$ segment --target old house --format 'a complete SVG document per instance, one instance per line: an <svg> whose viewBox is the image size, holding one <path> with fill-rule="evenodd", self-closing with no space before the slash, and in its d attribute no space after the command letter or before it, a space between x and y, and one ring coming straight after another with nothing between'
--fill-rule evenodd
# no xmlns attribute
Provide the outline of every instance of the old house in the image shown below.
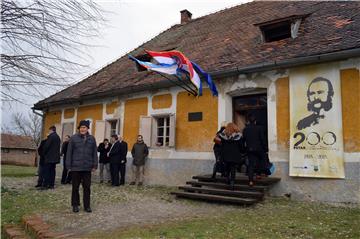
<svg viewBox="0 0 360 239"><path fill-rule="evenodd" d="M36 166L37 154L37 148L34 142L31 137L27 136L16 135L8 134L1 134L1 164L17 165L30 166Z"/></svg>
<svg viewBox="0 0 360 239"><path fill-rule="evenodd" d="M99 142L114 133L120 133L131 147L139 133L145 135L145 141L151 148L146 173L147 181L152 184L182 185L193 175L211 171L214 160L212 149L214 135L223 121L233 121L243 126L249 113L256 115L258 122L266 128L270 160L276 165L276 175L283 179L269 192L274 195L291 194L293 198L337 202L359 202L360 119L360 40L360 2L251 2L191 20L191 14L187 10L181 11L181 23L173 26L131 52L133 56L144 56L144 50L165 51L174 49L179 50L211 74L219 90L219 96L214 98L206 88L202 97L194 97L157 74L139 69L125 55L82 81L35 104L34 109L44 111L44 129L55 124L61 131L63 135L75 133L76 126L81 119L89 119L91 123L91 132Z"/></svg>

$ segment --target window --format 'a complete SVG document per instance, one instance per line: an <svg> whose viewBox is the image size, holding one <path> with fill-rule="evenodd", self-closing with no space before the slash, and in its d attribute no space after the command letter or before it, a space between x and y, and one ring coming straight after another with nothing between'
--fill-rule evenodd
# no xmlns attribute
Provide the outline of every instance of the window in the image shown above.
<svg viewBox="0 0 360 239"><path fill-rule="evenodd" d="M276 41L288 38L292 37L291 36L291 22L289 21L283 21L285 22L274 23L276 24L271 24L260 27L260 28L262 31L264 39L265 42L269 42Z"/></svg>
<svg viewBox="0 0 360 239"><path fill-rule="evenodd" d="M263 42L270 42L277 41L289 38L295 38L297 37L300 26L302 19L306 18L309 15L294 15L292 16L291 16L266 22L254 24L254 25L259 27L261 31L262 35L262 38Z"/></svg>
<svg viewBox="0 0 360 239"><path fill-rule="evenodd" d="M2 148L2 153L9 153L10 152L9 148Z"/></svg>
<svg viewBox="0 0 360 239"><path fill-rule="evenodd" d="M157 146L161 147L162 146L169 146L170 136L170 117L168 116L164 117L162 117L156 118L157 126L156 145Z"/></svg>
<svg viewBox="0 0 360 239"><path fill-rule="evenodd" d="M116 134L118 134L117 129L117 121L115 120L116 121L111 121L109 122L110 126L110 136Z"/></svg>

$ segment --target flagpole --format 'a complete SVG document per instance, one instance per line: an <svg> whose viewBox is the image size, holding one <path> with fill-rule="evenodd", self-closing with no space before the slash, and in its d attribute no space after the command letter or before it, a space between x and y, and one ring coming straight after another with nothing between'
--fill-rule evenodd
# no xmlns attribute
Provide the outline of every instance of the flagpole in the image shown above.
<svg viewBox="0 0 360 239"><path fill-rule="evenodd" d="M189 87L185 87L177 82L171 79L159 72L153 71L172 82L178 86L182 88L187 91L187 92L193 94L191 95L197 96L197 92L193 89ZM180 81L177 77L176 78Z"/></svg>

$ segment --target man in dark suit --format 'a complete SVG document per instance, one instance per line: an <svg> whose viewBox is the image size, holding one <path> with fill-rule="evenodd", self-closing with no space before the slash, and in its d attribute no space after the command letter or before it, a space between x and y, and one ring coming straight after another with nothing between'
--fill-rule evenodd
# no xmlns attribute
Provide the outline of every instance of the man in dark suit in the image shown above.
<svg viewBox="0 0 360 239"><path fill-rule="evenodd" d="M40 188L44 186L44 166L45 162L44 155L44 146L46 142L46 139L45 139L43 140L42 140L38 148L38 153L40 158L39 163L38 184L34 187Z"/></svg>
<svg viewBox="0 0 360 239"><path fill-rule="evenodd" d="M56 132L56 128L55 126L51 126L48 131L50 131L43 149L44 157L45 158L44 171L45 175L44 176L44 187L41 189L53 189L55 184L56 168L56 163L57 165L60 161L60 147L61 141L59 136Z"/></svg>
<svg viewBox="0 0 360 239"><path fill-rule="evenodd" d="M256 125L256 119L254 115L249 115L249 124L244 128L243 135L246 146L248 157L249 164L248 168L249 186L253 186L253 180L254 170L256 166L257 168L256 172L259 178L261 174L265 174L266 153L268 152L267 142L265 138L265 132L262 126Z"/></svg>
<svg viewBox="0 0 360 239"><path fill-rule="evenodd" d="M122 140L122 138L119 139L117 135L112 135L112 138L113 144L109 152L111 177L112 186L117 186L124 185L125 181L126 160L127 148L127 144L126 142ZM121 178L120 180L119 174L120 172Z"/></svg>

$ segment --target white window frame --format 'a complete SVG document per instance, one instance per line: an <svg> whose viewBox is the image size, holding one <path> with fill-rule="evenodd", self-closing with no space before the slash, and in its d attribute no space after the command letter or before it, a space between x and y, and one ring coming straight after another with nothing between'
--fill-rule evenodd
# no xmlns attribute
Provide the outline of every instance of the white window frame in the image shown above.
<svg viewBox="0 0 360 239"><path fill-rule="evenodd" d="M170 147L170 119L170 115L161 115L163 116L158 116L154 117L156 124L154 125L156 132L156 134L154 138L155 142L154 141L155 146L160 148L163 147ZM159 119L164 119L164 122L163 126L159 126ZM158 135L159 129L162 128L163 128L163 135ZM158 144L158 139L161 138L162 138L162 145ZM166 138L168 138L168 142L166 144ZM167 125L168 123L169 125Z"/></svg>

